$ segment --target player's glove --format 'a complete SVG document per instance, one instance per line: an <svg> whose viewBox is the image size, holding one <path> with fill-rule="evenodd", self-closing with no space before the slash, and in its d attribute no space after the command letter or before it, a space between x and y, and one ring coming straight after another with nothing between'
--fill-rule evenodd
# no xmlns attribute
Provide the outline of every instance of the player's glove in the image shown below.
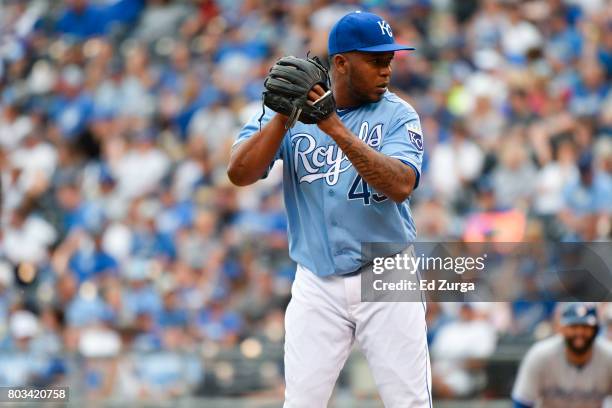
<svg viewBox="0 0 612 408"><path fill-rule="evenodd" d="M304 59L291 56L287 56L278 60L271 69L264 82L265 90L263 94L263 104L276 112L289 116L285 129L291 128L297 120L307 124L314 124L326 118L335 111L335 101L331 92L328 72L317 57ZM326 92L323 96L313 103L308 100L308 92L318 83Z"/></svg>

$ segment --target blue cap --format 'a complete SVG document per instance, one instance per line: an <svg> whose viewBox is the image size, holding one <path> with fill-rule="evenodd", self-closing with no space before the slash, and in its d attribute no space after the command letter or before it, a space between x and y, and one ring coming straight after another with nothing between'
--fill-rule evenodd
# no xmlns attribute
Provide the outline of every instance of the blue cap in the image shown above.
<svg viewBox="0 0 612 408"><path fill-rule="evenodd" d="M335 54L352 51L373 52L383 52L403 50L414 50L415 48L405 45L395 43L390 25L381 17L375 14L366 12L357 11L348 14L341 18L332 28L329 35L328 44L328 52L330 56Z"/></svg>
<svg viewBox="0 0 612 408"><path fill-rule="evenodd" d="M595 305L588 303L575 302L564 305L561 314L560 323L564 326L579 325L598 326L597 310Z"/></svg>

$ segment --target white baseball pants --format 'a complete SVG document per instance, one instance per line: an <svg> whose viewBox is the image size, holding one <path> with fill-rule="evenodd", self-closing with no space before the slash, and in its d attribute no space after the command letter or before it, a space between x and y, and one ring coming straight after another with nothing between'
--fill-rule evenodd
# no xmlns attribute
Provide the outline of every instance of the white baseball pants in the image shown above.
<svg viewBox="0 0 612 408"><path fill-rule="evenodd" d="M285 408L309 408L326 407L340 372L346 361L355 339L366 357L384 404L388 408L431 408L431 372L426 337L425 304L420 302L361 302L361 278L359 274L346 277L335 276L320 278L302 266L298 266L292 289L292 297L285 314Z"/></svg>

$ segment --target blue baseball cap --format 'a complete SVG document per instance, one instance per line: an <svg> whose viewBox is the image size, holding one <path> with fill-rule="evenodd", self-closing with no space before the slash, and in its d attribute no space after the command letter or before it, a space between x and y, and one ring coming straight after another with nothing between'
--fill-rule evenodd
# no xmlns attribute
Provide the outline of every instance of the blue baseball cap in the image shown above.
<svg viewBox="0 0 612 408"><path fill-rule="evenodd" d="M348 14L341 18L332 28L329 35L328 44L328 52L330 56L335 54L352 51L373 52L383 52L405 50L415 50L415 48L405 45L395 43L390 25L381 17L375 14L367 12L357 11Z"/></svg>
<svg viewBox="0 0 612 408"><path fill-rule="evenodd" d="M595 305L588 303L575 302L564 305L562 309L561 314L560 322L562 326L579 325L598 326L599 322L598 321L597 310Z"/></svg>

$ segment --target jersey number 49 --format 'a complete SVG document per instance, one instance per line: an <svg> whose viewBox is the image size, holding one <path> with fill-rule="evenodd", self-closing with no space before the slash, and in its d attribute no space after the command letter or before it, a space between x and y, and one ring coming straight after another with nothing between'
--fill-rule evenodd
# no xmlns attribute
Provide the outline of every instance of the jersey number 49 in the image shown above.
<svg viewBox="0 0 612 408"><path fill-rule="evenodd" d="M371 199L377 202L381 202L387 200L387 196L374 193L371 192L368 185L365 180L363 180L361 176L357 175L351 186L351 187L348 193L348 200L362 199L365 205L370 205Z"/></svg>

